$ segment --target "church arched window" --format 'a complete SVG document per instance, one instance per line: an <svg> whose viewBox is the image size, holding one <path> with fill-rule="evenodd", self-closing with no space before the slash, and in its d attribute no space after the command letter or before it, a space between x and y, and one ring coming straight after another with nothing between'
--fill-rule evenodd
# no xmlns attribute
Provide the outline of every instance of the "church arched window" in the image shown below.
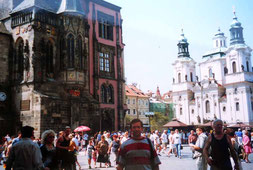
<svg viewBox="0 0 253 170"><path fill-rule="evenodd" d="M206 113L210 113L210 102L207 100L205 103L206 109Z"/></svg>
<svg viewBox="0 0 253 170"><path fill-rule="evenodd" d="M75 52L74 48L75 50L74 43L74 36L71 34L69 34L67 38L67 46L68 62L68 66L69 68L73 68L74 66L74 55L75 57L74 50Z"/></svg>
<svg viewBox="0 0 253 170"><path fill-rule="evenodd" d="M102 103L106 103L107 101L107 91L105 85L102 85L101 88L101 97Z"/></svg>
<svg viewBox="0 0 253 170"><path fill-rule="evenodd" d="M212 74L212 69L210 67L209 72L209 77L210 79L213 75L212 76L213 72Z"/></svg>
<svg viewBox="0 0 253 170"><path fill-rule="evenodd" d="M236 61L232 62L232 67L233 73L236 73L236 62L234 62Z"/></svg>
<svg viewBox="0 0 253 170"><path fill-rule="evenodd" d="M181 83L181 73L178 73L178 83Z"/></svg>
<svg viewBox="0 0 253 170"><path fill-rule="evenodd" d="M46 57L45 55L46 59L45 57L46 61L45 60L46 68L46 72L47 74L52 73L53 73L53 45L51 41L48 41L47 45L46 46L46 50L47 48L46 53Z"/></svg>
<svg viewBox="0 0 253 170"><path fill-rule="evenodd" d="M246 61L246 67L248 73L249 71L249 63L250 62Z"/></svg>
<svg viewBox="0 0 253 170"><path fill-rule="evenodd" d="M83 49L82 38L81 36L78 36L77 43L78 51L79 63L80 61L79 65L80 69L83 69L84 67L83 53Z"/></svg>
<svg viewBox="0 0 253 170"><path fill-rule="evenodd" d="M17 43L17 47L16 60L14 60L16 66L14 67L18 69L15 70L16 75L15 76L16 80L21 81L23 79L24 63L24 42L22 38L20 39L19 39Z"/></svg>

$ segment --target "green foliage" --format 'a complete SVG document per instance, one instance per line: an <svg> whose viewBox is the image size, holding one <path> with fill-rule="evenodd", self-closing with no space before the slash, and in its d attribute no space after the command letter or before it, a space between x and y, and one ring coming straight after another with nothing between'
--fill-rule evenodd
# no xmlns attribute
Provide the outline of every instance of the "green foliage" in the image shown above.
<svg viewBox="0 0 253 170"><path fill-rule="evenodd" d="M169 117L168 116L164 116L163 114L159 112L155 112L154 117L150 118L151 124L151 130L162 130L164 129L163 125L165 124L169 121Z"/></svg>

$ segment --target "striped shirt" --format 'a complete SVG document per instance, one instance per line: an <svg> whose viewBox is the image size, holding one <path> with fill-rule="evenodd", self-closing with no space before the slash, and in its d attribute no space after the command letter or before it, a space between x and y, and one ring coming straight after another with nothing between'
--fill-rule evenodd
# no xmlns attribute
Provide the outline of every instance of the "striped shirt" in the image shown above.
<svg viewBox="0 0 253 170"><path fill-rule="evenodd" d="M152 144L152 148L154 157L154 159L151 159L151 150L150 145L147 139L147 138L142 137L144 138L138 139L140 140L130 138L121 145L119 155L118 163L124 167L125 167L125 170L150 170L152 169L151 164L156 165L161 164L161 163L154 148Z"/></svg>

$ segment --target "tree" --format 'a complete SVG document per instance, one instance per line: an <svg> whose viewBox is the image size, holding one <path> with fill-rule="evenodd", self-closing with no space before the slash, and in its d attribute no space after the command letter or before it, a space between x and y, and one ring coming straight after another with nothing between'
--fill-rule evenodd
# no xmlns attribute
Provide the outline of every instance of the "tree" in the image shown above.
<svg viewBox="0 0 253 170"><path fill-rule="evenodd" d="M153 130L157 130L161 131L163 128L164 130L163 125L165 124L169 121L169 117L168 116L164 116L163 114L159 112L155 112L153 117L150 119L151 123L151 131Z"/></svg>

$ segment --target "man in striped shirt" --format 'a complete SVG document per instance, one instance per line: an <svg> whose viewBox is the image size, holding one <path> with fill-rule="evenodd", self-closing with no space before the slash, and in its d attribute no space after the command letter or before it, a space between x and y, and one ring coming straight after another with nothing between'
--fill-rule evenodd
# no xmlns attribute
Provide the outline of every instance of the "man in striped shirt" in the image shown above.
<svg viewBox="0 0 253 170"><path fill-rule="evenodd" d="M143 124L141 120L137 119L133 119L130 124L131 134L131 138L126 141L121 145L119 155L117 170L123 170L124 167L125 169L126 170L153 170L151 169L159 170L159 164L162 164L161 163L154 148L149 139L142 137L141 134L143 130Z"/></svg>

